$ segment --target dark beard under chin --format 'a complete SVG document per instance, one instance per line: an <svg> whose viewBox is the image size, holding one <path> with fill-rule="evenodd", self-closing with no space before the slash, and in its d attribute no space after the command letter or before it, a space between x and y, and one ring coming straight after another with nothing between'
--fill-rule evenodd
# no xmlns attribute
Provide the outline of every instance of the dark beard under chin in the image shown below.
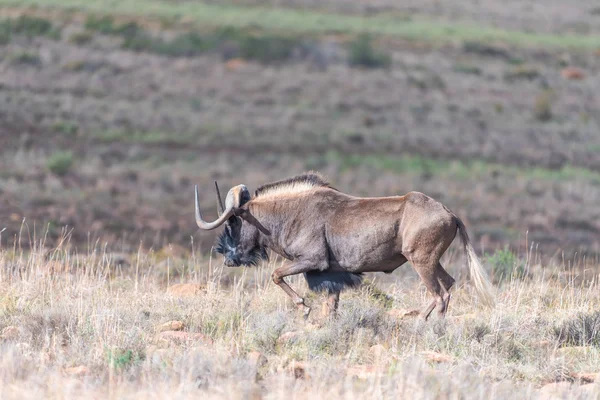
<svg viewBox="0 0 600 400"><path fill-rule="evenodd" d="M238 266L242 265L247 266L257 266L262 261L268 261L269 257L266 248L261 246L255 246L247 255L243 255L239 260L234 260L234 266ZM229 234L227 230L225 230L219 235L214 248L216 252L226 256L228 249L235 248L235 243L233 239Z"/></svg>

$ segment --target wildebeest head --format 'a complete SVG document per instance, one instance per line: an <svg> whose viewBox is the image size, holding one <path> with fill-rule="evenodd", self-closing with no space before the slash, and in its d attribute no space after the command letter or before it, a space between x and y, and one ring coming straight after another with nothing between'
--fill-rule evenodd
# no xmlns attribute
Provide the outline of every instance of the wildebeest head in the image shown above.
<svg viewBox="0 0 600 400"><path fill-rule="evenodd" d="M243 265L256 265L261 259L269 259L266 250L259 240L261 232L266 235L271 234L252 215L245 205L251 198L249 191L244 185L239 185L229 190L224 208L220 195L216 181L217 198L220 210L218 219L210 224L202 219L199 208L198 191L197 185L195 191L196 199L195 206L196 222L201 229L208 230L214 229L222 225L226 228L219 236L215 248L217 252L223 254L225 265L232 267Z"/></svg>

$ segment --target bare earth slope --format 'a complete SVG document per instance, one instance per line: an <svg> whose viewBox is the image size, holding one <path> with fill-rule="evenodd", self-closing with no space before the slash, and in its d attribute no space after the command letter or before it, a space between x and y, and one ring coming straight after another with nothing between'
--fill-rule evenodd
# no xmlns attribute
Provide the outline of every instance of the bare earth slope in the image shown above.
<svg viewBox="0 0 600 400"><path fill-rule="evenodd" d="M373 70L348 65L348 38L343 35L323 35L311 38L307 49L284 61L265 64L240 57L228 60L226 45L189 58L156 54L154 50L134 51L123 49L121 37L84 28L85 15L57 15L52 21L63 30L59 38L15 36L2 47L0 58L0 189L2 196L0 215L8 238L18 232L25 217L30 229L50 229L50 238L58 238L62 225L72 226L75 242L85 243L91 237L118 243L118 237L136 246L142 238L147 246L168 241L188 243L195 230L191 213L190 193L194 182L208 189L216 177L226 186L243 182L251 187L310 169L321 169L340 189L358 195L388 195L420 190L442 201L464 218L472 232L485 246L522 245L525 235L552 255L556 250L597 252L600 229L598 198L600 158L599 56L591 50L539 49L469 41L443 46L386 37L379 38L376 45L393 56L390 68ZM183 31L171 21L157 31L155 23L140 21L158 37L171 38ZM59 171L53 166L66 150L71 152L67 170ZM213 193L204 190L203 208L213 209ZM566 66L580 71L582 79L565 79ZM199 239L207 250L212 239L204 235ZM30 15L48 15L48 10L29 11ZM4 14L14 17L20 12L13 8Z"/></svg>

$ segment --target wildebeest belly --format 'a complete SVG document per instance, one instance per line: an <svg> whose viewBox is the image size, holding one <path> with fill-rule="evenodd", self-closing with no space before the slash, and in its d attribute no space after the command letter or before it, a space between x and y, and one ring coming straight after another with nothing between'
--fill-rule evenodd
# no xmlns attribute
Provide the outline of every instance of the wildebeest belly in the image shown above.
<svg viewBox="0 0 600 400"><path fill-rule="evenodd" d="M329 257L330 267L334 270L344 270L353 272L392 271L406 261L401 252L402 244L398 234L398 224L391 223L384 226L364 226L359 229L341 234L329 231L327 235L327 241L329 248Z"/></svg>

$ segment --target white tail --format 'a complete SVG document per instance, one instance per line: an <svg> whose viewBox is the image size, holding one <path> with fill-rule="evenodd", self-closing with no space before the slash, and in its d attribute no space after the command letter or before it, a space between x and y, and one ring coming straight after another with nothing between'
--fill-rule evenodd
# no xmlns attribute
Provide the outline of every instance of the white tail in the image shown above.
<svg viewBox="0 0 600 400"><path fill-rule="evenodd" d="M471 279L481 301L487 306L491 308L495 307L495 300L492 291L491 283L480 262L471 243L465 227L461 220L455 216L457 222L458 228L464 247Z"/></svg>

